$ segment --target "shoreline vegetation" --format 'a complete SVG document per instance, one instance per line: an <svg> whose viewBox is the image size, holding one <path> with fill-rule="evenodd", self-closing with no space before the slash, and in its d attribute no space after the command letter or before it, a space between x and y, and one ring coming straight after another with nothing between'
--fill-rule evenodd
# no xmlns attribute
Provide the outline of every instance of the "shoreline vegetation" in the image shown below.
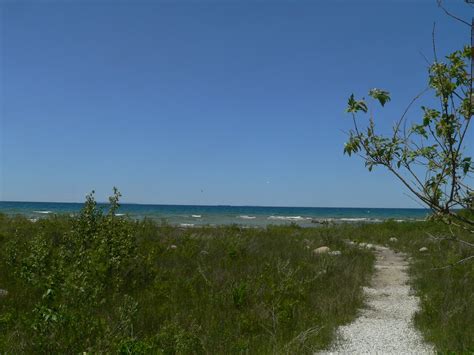
<svg viewBox="0 0 474 355"><path fill-rule="evenodd" d="M0 288L5 290L0 297L0 350L7 353L30 352L102 352L182 354L193 353L311 353L331 347L337 327L353 321L364 304L362 287L367 285L373 273L374 256L371 250L360 246L366 243L385 245L410 256L411 285L421 301L421 310L415 315L415 325L437 350L460 352L474 351L474 270L472 262L449 266L466 256L469 250L462 244L435 240L428 235L448 235L450 227L438 222L394 222L323 225L314 228L302 228L296 225L243 228L235 225L211 227L207 226L182 228L145 219L138 221L119 215L118 195L111 196L108 212L101 212L90 194L79 216L51 215L34 223L23 217L0 214ZM327 246L333 253L315 253L316 248Z"/></svg>
<svg viewBox="0 0 474 355"><path fill-rule="evenodd" d="M269 223L266 225L257 225L237 223L225 224L213 224L203 223L199 224L195 223L170 223L167 218L156 219L152 219L145 217L141 219L131 217L125 214L116 214L117 217L127 217L127 219L139 221L146 220L150 220L155 223L162 225L167 225L179 228L195 228L204 227L202 228L229 226L233 226L241 228L257 228L264 229L270 226L285 226L292 225L304 228L311 227L315 227L319 225L328 226L334 226L346 224L353 225L363 223L379 223L394 222L398 223L409 222L425 222L427 219L397 219L393 218L381 219L359 218L308 218L303 222L311 223L311 225L301 225L299 222L304 218L300 217L293 217L271 218L268 219L279 220L283 223L275 224ZM26 218L31 222L35 223L43 218L47 218L52 215L49 216ZM241 219L252 220L256 218L252 216L246 216ZM20 214L6 215L12 217L25 217ZM58 216L63 216L64 214L59 213ZM69 215L73 218L77 215Z"/></svg>

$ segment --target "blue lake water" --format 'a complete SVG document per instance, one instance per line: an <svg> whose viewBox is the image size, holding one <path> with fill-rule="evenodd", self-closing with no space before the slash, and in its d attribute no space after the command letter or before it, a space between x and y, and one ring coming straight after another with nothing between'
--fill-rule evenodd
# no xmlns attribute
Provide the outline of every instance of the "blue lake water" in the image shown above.
<svg viewBox="0 0 474 355"><path fill-rule="evenodd" d="M427 209L373 208L335 208L313 207L270 207L248 206L204 206L182 205L158 205L122 204L118 212L135 219L149 218L157 220L165 220L170 224L186 226L236 224L251 226L263 226L269 224L281 224L296 223L302 226L316 226L319 222L327 220L338 223L371 222L378 222L389 219L400 221L409 220L424 220L429 213ZM52 214L77 214L81 209L83 205L79 203L24 202L14 202L0 201L0 213L11 215L23 215L32 219L42 218ZM102 208L107 209L107 204L97 204Z"/></svg>

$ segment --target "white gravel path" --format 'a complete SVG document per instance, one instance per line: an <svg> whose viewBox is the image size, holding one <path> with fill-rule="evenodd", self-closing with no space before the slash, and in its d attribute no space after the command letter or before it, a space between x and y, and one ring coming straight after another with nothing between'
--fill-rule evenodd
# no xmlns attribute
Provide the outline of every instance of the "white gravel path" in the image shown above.
<svg viewBox="0 0 474 355"><path fill-rule="evenodd" d="M412 320L414 314L418 309L418 298L413 295L408 284L408 276L406 271L408 266L404 255L396 253L388 248L377 246L375 252L377 258L375 266L376 270L371 287L364 288L367 297L366 306L362 311L360 315L353 323L338 328L338 339L334 346L324 354L343 354L347 353L368 354L435 354L433 347L425 343L418 331L413 327Z"/></svg>

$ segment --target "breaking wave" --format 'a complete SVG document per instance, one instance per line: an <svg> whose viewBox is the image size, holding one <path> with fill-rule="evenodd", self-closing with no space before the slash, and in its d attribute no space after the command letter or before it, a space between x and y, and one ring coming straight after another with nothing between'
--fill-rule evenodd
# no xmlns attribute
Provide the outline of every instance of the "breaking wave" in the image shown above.
<svg viewBox="0 0 474 355"><path fill-rule="evenodd" d="M301 221L306 219L300 216L273 216L273 215L268 217L269 220L276 220L293 221Z"/></svg>

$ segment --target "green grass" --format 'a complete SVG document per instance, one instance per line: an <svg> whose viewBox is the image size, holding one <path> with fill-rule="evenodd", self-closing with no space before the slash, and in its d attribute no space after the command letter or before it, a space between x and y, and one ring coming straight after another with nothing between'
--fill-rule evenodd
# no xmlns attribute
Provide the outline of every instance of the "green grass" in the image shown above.
<svg viewBox="0 0 474 355"><path fill-rule="evenodd" d="M237 226L190 228L179 228L146 220L138 222L114 216L116 200L112 199L112 211L106 215L97 210L93 199L89 198L80 217L54 216L34 223L24 218L0 215L0 288L8 290L8 295L0 298L0 351L6 353L33 352L60 353L97 352L184 354L225 353L311 353L331 345L337 326L353 320L363 303L362 286L368 282L373 270L374 257L371 252L349 246L344 239L387 245L410 256L411 283L421 301L421 310L415 315L415 324L427 339L441 352L465 353L474 351L474 262L455 263L474 252L471 248L452 241L434 241L427 235L448 236L452 233L446 225L434 222L365 224L300 228L296 226L267 227L263 229L243 228ZM313 255L312 250L323 245L342 252L341 256ZM473 243L472 235L453 230L455 234ZM429 252L419 252L420 247L427 247ZM389 242L390 237L397 237L397 243Z"/></svg>
<svg viewBox="0 0 474 355"><path fill-rule="evenodd" d="M371 252L348 247L340 238L334 238L331 230L326 228L303 229L295 226L248 229L235 226L194 228L186 229L157 224L148 220L136 222L97 213L92 201L80 218L53 217L33 223L23 218L0 217L0 288L8 289L8 296L0 298L0 351L8 353L29 352L102 352L183 354L194 353L312 353L331 344L336 327L352 320L363 303L361 288L369 280L373 267L374 258ZM314 256L311 251L322 244L343 252L340 256Z"/></svg>

